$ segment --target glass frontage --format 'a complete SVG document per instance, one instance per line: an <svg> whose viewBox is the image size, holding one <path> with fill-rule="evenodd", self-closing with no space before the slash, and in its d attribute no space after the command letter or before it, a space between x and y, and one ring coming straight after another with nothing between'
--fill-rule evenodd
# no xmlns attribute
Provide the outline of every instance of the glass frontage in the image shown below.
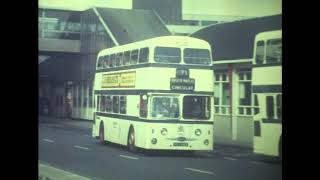
<svg viewBox="0 0 320 180"><path fill-rule="evenodd" d="M80 40L80 32L81 28L80 19L80 12L66 11L57 10L45 9L39 9L38 17L39 19L39 38L50 39L63 39L76 40Z"/></svg>

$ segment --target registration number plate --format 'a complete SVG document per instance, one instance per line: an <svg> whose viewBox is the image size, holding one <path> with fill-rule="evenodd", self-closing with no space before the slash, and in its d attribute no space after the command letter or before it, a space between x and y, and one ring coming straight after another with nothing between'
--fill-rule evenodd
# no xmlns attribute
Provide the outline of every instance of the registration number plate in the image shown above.
<svg viewBox="0 0 320 180"><path fill-rule="evenodd" d="M188 146L188 143L176 142L177 143L173 143L173 146Z"/></svg>

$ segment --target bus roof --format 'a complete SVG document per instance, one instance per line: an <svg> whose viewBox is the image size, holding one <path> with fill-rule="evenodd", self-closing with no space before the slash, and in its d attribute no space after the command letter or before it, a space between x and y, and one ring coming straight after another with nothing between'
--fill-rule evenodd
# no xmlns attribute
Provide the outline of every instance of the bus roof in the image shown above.
<svg viewBox="0 0 320 180"><path fill-rule="evenodd" d="M264 39L268 39L276 37L282 37L282 30L274 30L276 31L272 31L262 32L256 35L255 40L255 41Z"/></svg>
<svg viewBox="0 0 320 180"><path fill-rule="evenodd" d="M123 51L130 50L136 48L140 48L153 46L157 46L178 47L191 47L189 46L195 47L210 48L210 44L204 40L192 37L182 36L161 36L159 37L152 38L145 40L136 42L110 48L106 49L100 51L98 55L99 56L103 54L116 52L120 50Z"/></svg>

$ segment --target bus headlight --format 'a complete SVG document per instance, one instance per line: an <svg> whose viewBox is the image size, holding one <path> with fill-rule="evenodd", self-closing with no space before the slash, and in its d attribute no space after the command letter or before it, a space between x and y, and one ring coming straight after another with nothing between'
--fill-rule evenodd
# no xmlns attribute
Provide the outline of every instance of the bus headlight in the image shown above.
<svg viewBox="0 0 320 180"><path fill-rule="evenodd" d="M166 128L162 128L161 131L162 136L163 135L167 135L168 132Z"/></svg>
<svg viewBox="0 0 320 180"><path fill-rule="evenodd" d="M210 144L209 143L209 140L207 138L206 141L205 139L203 143L206 145Z"/></svg>
<svg viewBox="0 0 320 180"><path fill-rule="evenodd" d="M201 130L200 129L196 129L195 131L195 135L198 136L202 135L201 134Z"/></svg>
<svg viewBox="0 0 320 180"><path fill-rule="evenodd" d="M152 144L156 144L157 143L157 139L156 138L152 138L151 142Z"/></svg>

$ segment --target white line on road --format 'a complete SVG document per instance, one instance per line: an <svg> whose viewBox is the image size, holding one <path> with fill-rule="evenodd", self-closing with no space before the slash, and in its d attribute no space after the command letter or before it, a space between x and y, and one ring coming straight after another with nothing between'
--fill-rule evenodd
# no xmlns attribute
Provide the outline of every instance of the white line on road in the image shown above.
<svg viewBox="0 0 320 180"><path fill-rule="evenodd" d="M85 147L77 146L77 145L73 147L80 149L89 150L89 148Z"/></svg>
<svg viewBox="0 0 320 180"><path fill-rule="evenodd" d="M136 160L140 158L132 157L133 156L120 155L120 157L127 158L128 159L132 159Z"/></svg>
<svg viewBox="0 0 320 180"><path fill-rule="evenodd" d="M43 138L45 139L42 140L48 142L52 143L55 141L48 139Z"/></svg>
<svg viewBox="0 0 320 180"><path fill-rule="evenodd" d="M223 157L223 159L230 160L238 160L230 157L229 157Z"/></svg>
<svg viewBox="0 0 320 180"><path fill-rule="evenodd" d="M213 172L207 171L191 168L184 168L184 169L192 171L197 172L203 173L217 175Z"/></svg>
<svg viewBox="0 0 320 180"><path fill-rule="evenodd" d="M251 163L256 164L266 164L266 163L255 161L250 161Z"/></svg>

